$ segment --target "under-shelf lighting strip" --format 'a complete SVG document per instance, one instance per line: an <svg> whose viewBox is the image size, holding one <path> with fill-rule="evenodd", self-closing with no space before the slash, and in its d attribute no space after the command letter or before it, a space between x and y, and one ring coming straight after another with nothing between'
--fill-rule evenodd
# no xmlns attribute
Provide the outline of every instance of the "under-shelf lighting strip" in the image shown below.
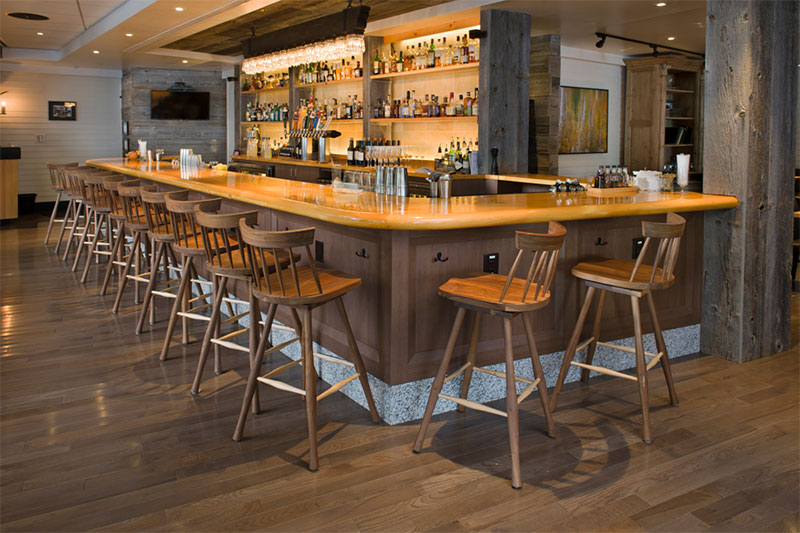
<svg viewBox="0 0 800 533"><path fill-rule="evenodd" d="M344 57L363 54L365 50L364 36L357 34L353 34L335 38L250 58L243 60L242 69L246 74L253 74L263 72L283 70L293 66L314 62L335 60Z"/></svg>

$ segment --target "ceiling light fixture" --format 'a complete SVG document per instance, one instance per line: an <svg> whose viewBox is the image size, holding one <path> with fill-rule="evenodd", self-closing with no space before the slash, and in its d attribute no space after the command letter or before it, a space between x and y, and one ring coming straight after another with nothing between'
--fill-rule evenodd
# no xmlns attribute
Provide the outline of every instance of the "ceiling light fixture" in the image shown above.
<svg viewBox="0 0 800 533"><path fill-rule="evenodd" d="M247 74L285 70L290 67L306 63L335 60L351 56L361 56L365 50L364 34L370 8L362 5L357 7L347 7L341 12L321 17L292 27L274 31L264 35L257 36L252 28L252 36L242 42L245 59L241 69Z"/></svg>
<svg viewBox="0 0 800 533"><path fill-rule="evenodd" d="M189 61L185 59L181 61L183 62L181 63L187 64L188 62Z"/></svg>
<svg viewBox="0 0 800 533"><path fill-rule="evenodd" d="M665 7L667 4L664 2L659 2L654 5L657 7Z"/></svg>
<svg viewBox="0 0 800 533"><path fill-rule="evenodd" d="M272 72L282 70L294 66L308 63L333 60L348 56L361 56L365 50L364 36L354 34L326 40L281 51L245 59L242 65L242 70L247 74L253 74L259 72Z"/></svg>
<svg viewBox="0 0 800 533"><path fill-rule="evenodd" d="M93 50L93 54L100 54L100 51L98 50Z"/></svg>
<svg viewBox="0 0 800 533"><path fill-rule="evenodd" d="M39 36L43 36L45 34L42 32L37 32L38 37Z"/></svg>
<svg viewBox="0 0 800 533"><path fill-rule="evenodd" d="M175 10L179 12L180 12L184 11L184 8L182 7L175 7Z"/></svg>
<svg viewBox="0 0 800 533"><path fill-rule="evenodd" d="M675 39L675 37L674 36L671 36L667 37L667 40L670 41L674 41Z"/></svg>
<svg viewBox="0 0 800 533"><path fill-rule="evenodd" d="M606 37L604 34L596 44L597 49L598 48L602 48L604 45L606 41Z"/></svg>
<svg viewBox="0 0 800 533"><path fill-rule="evenodd" d="M131 37L134 35L131 33L126 33L125 36L127 37Z"/></svg>
<svg viewBox="0 0 800 533"><path fill-rule="evenodd" d="M628 42L636 43L648 46L653 50L653 55L657 57L660 48L667 50L670 50L682 53L688 55L693 55L705 58L705 55L702 53L656 43L614 35L601 32L596 32L595 35L601 39L596 45L600 49L608 37Z"/></svg>

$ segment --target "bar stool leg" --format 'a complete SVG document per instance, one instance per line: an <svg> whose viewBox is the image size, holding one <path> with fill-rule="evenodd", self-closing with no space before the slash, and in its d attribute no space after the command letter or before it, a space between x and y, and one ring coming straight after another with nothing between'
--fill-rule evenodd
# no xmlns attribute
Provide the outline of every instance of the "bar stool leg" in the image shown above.
<svg viewBox="0 0 800 533"><path fill-rule="evenodd" d="M351 353L352 361L359 375L359 379L367 401L372 421L376 423L380 421L377 409L375 405L368 379L368 374L351 327L342 297L335 299L337 307L348 341Z"/></svg>
<svg viewBox="0 0 800 533"><path fill-rule="evenodd" d="M474 317L467 357L467 362L469 365L465 370L462 383L461 393L460 398L467 399L476 358L480 324L482 316L482 312L474 311L473 313ZM457 407L458 412L465 412L466 408L464 405L458 404Z"/></svg>
<svg viewBox="0 0 800 533"><path fill-rule="evenodd" d="M309 439L309 470L314 471L318 470L317 424L316 376L313 357L312 322L312 309L308 306L303 306L302 352L305 380L305 399Z"/></svg>
<svg viewBox="0 0 800 533"><path fill-rule="evenodd" d="M74 200L70 198L67 204L67 209L64 216L59 233L58 241L57 241L55 249L55 253L58 254L67 225L72 220L72 216L74 207Z"/></svg>
<svg viewBox="0 0 800 533"><path fill-rule="evenodd" d="M589 285L584 302L568 345L565 351L559 375L552 395L550 399L550 406L552 412L556 410L559 395L572 360L574 358L577 346L584 323L595 292L595 288Z"/></svg>
<svg viewBox="0 0 800 533"><path fill-rule="evenodd" d="M264 325L258 345L254 352L253 363L251 367L239 416L232 440L239 442L242 439L243 431L249 409L257 387L257 379L260 373L272 323L277 309L276 305L272 304L269 309L267 318ZM253 349L251 345L251 353Z"/></svg>
<svg viewBox="0 0 800 533"><path fill-rule="evenodd" d="M504 333L506 386L507 390L506 395L506 408L512 468L512 487L519 490L522 486L520 466L519 451L518 409L512 345L512 326L510 318L504 318L503 323Z"/></svg>
<svg viewBox="0 0 800 533"><path fill-rule="evenodd" d="M144 299L135 333L138 335L143 331L144 322L149 310L155 306L151 306L152 300L152 292L154 289L160 276L160 272L158 266L164 254L165 245L163 242L159 242L157 246L157 250L155 259L152 263L150 274L145 292Z"/></svg>
<svg viewBox="0 0 800 533"><path fill-rule="evenodd" d="M537 387L539 394L546 423L548 436L552 438L557 437L557 432L550 408L546 380L541 364L537 347L535 342L532 319L529 313L522 313L522 319L529 347L534 379L538 378L540 381Z"/></svg>
<svg viewBox="0 0 800 533"><path fill-rule="evenodd" d="M46 235L44 242L45 245L48 244L51 232L62 196L62 191L57 191L57 197L55 201L53 210L50 217L47 230Z"/></svg>
<svg viewBox="0 0 800 533"><path fill-rule="evenodd" d="M134 261L134 256L138 261L138 252L137 252L139 245L141 236L141 232L135 232L132 249L125 264L121 275L120 276L117 292L114 304L112 308L112 313L118 313L124 291L127 281L128 274Z"/></svg>
<svg viewBox="0 0 800 533"><path fill-rule="evenodd" d="M183 259L183 267L180 282L174 303L171 310L164 341L159 359L164 362L167 358L167 355L178 317L178 311L182 306L182 302L185 302L184 294L187 292L187 287L191 278L192 255L186 255Z"/></svg>
<svg viewBox="0 0 800 533"><path fill-rule="evenodd" d="M598 303L592 331L592 340L587 347L586 364L588 365L592 364L598 339L600 329L600 325L607 291L600 288ZM581 380L584 382L588 382L590 373L589 369L583 368L581 374Z"/></svg>
<svg viewBox="0 0 800 533"><path fill-rule="evenodd" d="M466 309L462 307L458 307L457 313L445 351L437 374L432 384L431 390L422 421L413 449L414 453L420 453L432 415L444 382L445 375L465 316Z"/></svg>
<svg viewBox="0 0 800 533"><path fill-rule="evenodd" d="M198 393L203 371L207 360L212 336L217 329L219 319L222 297L225 293L227 282L227 277L221 275L217 283L217 290L214 299L210 320L207 328L204 337L197 369L191 390L192 394L197 395ZM214 275L215 279L218 276Z"/></svg>
<svg viewBox="0 0 800 533"><path fill-rule="evenodd" d="M85 211L85 203L76 201L75 215L74 220L69 233L62 260L66 261L73 244L75 232L82 216L80 212ZM84 215L84 233L86 230L87 219Z"/></svg>
<svg viewBox="0 0 800 533"><path fill-rule="evenodd" d="M84 230L79 240L78 247L73 262L71 270L74 272L76 271L83 253L86 241L91 228L95 235L94 239L96 240L98 232L97 231L96 214L95 210L87 207L87 222Z"/></svg>
<svg viewBox="0 0 800 533"><path fill-rule="evenodd" d="M117 235L114 239L114 243L111 252L107 266L100 295L104 296L106 294L110 280L112 272L115 266L114 262L120 260L121 256L120 250L125 239L124 225L118 221L117 226L118 230Z"/></svg>
<svg viewBox="0 0 800 533"><path fill-rule="evenodd" d="M647 300L650 314L654 329L654 334L656 343L658 350L663 353L662 357L660 361L661 365L669 391L671 405L676 406L679 404L678 398L671 371L671 367L666 346L657 316L655 306L653 301L652 292L647 292Z"/></svg>
<svg viewBox="0 0 800 533"><path fill-rule="evenodd" d="M302 346L302 336L303 326L300 317L295 308L291 307L290 310L290 314L297 339L301 342L301 348ZM305 391L305 378L306 380L305 371L301 375L301 388ZM303 361L302 365L306 365Z"/></svg>
<svg viewBox="0 0 800 533"><path fill-rule="evenodd" d="M644 441L648 444L652 442L652 437L649 410L647 372L643 346L639 300L638 296L631 296L631 302L633 314L635 339L636 361L637 377L641 403L643 431Z"/></svg>
<svg viewBox="0 0 800 533"><path fill-rule="evenodd" d="M255 352L253 347L257 346L260 341L258 335L260 314L260 310L258 300L253 294L252 289L252 283L248 282L249 308L249 319L250 323L248 335L249 345L249 357L251 367L255 361ZM254 392L252 403L252 412L257 415L260 411L260 400L258 387Z"/></svg>
<svg viewBox="0 0 800 533"><path fill-rule="evenodd" d="M87 259L84 266L81 278L81 283L85 283L88 276L89 267L93 256L99 242L99 237L100 229L105 228L108 239L108 243L111 244L113 240L110 225L110 220L106 214L98 214L99 222L97 228L96 235L89 248Z"/></svg>
<svg viewBox="0 0 800 533"><path fill-rule="evenodd" d="M176 301L179 298L181 302L181 310L184 312L188 311L190 307L190 300L192 296L192 290L191 281L189 281L188 284L181 293L180 297L176 297ZM184 345L189 344L189 319L185 316L181 316L181 340ZM190 268L186 263L185 259L182 264L181 277L181 283L183 283L184 272ZM191 280L191 270L190 271L188 280Z"/></svg>

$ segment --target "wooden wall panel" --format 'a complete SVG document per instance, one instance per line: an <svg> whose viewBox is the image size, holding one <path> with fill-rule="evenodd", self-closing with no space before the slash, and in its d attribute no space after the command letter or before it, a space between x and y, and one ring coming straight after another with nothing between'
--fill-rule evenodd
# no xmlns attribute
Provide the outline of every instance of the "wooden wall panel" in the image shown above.
<svg viewBox="0 0 800 533"><path fill-rule="evenodd" d="M479 133L479 163L480 173L488 173L491 168L491 148L499 148L498 169L500 173L528 172L529 90L530 36L530 18L527 14L489 9L481 12L481 28L487 36L481 39L479 77L480 94Z"/></svg>
<svg viewBox="0 0 800 533"><path fill-rule="evenodd" d="M535 151L529 149L528 160L528 172L535 173L558 175L558 160L561 70L560 35L538 35L531 38L530 71L530 99L534 101L535 131L535 143L529 141L529 147L535 146Z"/></svg>
<svg viewBox="0 0 800 533"><path fill-rule="evenodd" d="M742 362L785 351L790 347L790 315L791 305L790 254L792 234L792 197L798 87L797 77L799 24L797 2L774 2L720 0L708 3L708 23L706 34L707 74L705 80L705 129L703 193L736 195L740 203L737 209L707 213L705 220L704 303L702 323L701 349L733 361Z"/></svg>
<svg viewBox="0 0 800 533"><path fill-rule="evenodd" d="M190 148L203 156L204 161L225 161L227 156L226 151L226 114L227 82L221 76L221 71L204 71L135 68L124 72L122 90L123 97L122 112L123 120L129 122L129 141L131 150L138 148L137 139L148 140L148 149L164 148L168 154L177 154L180 148ZM208 121L188 120L151 120L151 90L166 90L176 82L183 82L193 90L210 92L210 115Z"/></svg>

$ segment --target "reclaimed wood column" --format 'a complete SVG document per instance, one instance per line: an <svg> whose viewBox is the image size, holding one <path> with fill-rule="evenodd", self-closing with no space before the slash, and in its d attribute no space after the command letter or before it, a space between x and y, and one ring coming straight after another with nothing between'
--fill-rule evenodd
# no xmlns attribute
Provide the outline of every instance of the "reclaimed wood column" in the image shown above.
<svg viewBox="0 0 800 533"><path fill-rule="evenodd" d="M751 0L713 0L707 6L704 156L703 193L735 195L740 203L737 209L706 212L704 228L704 278L701 350L737 362L744 362L787 350L790 346L790 254L792 231L792 177L795 157L798 45L798 3Z"/></svg>
<svg viewBox="0 0 800 533"><path fill-rule="evenodd" d="M489 9L481 12L481 28L487 35L480 40L479 93L479 168L481 173L489 173L491 166L491 148L498 148L498 169L500 173L524 173L528 171L529 89L530 37L530 15L522 13Z"/></svg>
<svg viewBox="0 0 800 533"><path fill-rule="evenodd" d="M560 35L547 34L531 37L530 68L530 91L529 98L534 101L534 109L535 125L530 123L530 128L535 134L535 142L529 142L528 165L528 172L554 175L558 175L559 126L560 106L561 50Z"/></svg>

